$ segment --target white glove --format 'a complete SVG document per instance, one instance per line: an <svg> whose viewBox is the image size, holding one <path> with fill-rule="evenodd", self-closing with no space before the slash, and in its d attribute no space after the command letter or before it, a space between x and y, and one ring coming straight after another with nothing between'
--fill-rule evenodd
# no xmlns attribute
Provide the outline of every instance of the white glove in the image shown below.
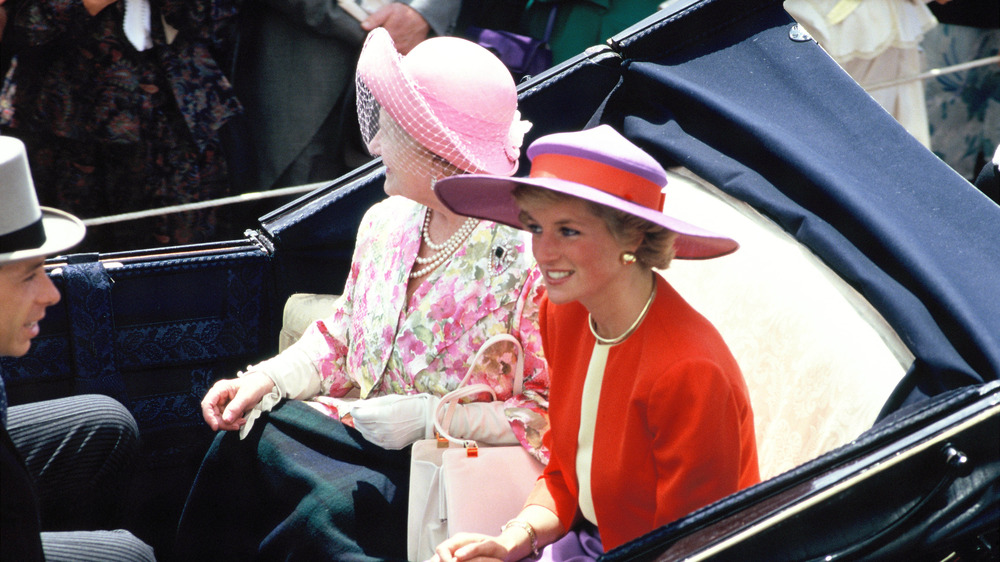
<svg viewBox="0 0 1000 562"><path fill-rule="evenodd" d="M472 439L481 444L492 445L512 445L518 443L504 412L505 404L500 400L490 402L475 402L455 405L455 411L451 420L450 427L445 428L454 437L461 439Z"/></svg>
<svg viewBox="0 0 1000 562"><path fill-rule="evenodd" d="M352 416L355 428L368 440L386 449L401 449L420 439L430 438L434 436L433 416L440 401L439 397L428 394L390 395L355 401L349 412L341 412L342 417L348 413ZM454 413L449 427L445 428L454 438L471 439L486 445L510 445L518 443L504 413L505 406L502 401L454 404Z"/></svg>
<svg viewBox="0 0 1000 562"><path fill-rule="evenodd" d="M367 440L386 449L402 449L420 439L432 437L434 428L432 418L435 409L440 399L430 394L417 394L413 395L388 395L355 401L349 412L353 419L354 426Z"/></svg>

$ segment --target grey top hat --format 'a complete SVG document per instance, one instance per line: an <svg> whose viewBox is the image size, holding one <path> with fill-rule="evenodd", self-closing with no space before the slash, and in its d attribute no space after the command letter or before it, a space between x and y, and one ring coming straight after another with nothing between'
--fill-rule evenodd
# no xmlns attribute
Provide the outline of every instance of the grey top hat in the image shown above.
<svg viewBox="0 0 1000 562"><path fill-rule="evenodd" d="M83 239L85 227L79 219L68 213L39 205L28 164L25 146L19 139L0 135L0 265L8 262L43 256L55 255L76 245Z"/></svg>

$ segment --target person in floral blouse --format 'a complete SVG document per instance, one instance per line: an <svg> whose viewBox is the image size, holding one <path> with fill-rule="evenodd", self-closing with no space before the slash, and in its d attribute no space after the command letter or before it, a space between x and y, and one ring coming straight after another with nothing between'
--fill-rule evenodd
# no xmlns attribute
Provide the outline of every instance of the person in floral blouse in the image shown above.
<svg viewBox="0 0 1000 562"><path fill-rule="evenodd" d="M274 358L248 368L240 377L216 382L202 401L204 419L213 430L222 430L206 456L190 494L179 526L176 557L242 559L254 557L382 559L405 558L410 443L433 435L433 410L442 395L454 390L470 371L469 383L486 383L496 392L496 401L461 404L448 429L454 436L491 444L520 444L545 463L549 456L540 439L547 425L548 376L537 323L543 284L524 236L509 226L457 216L438 201L431 187L442 177L472 172L512 175L517 168L522 138L530 124L520 120L514 81L499 59L474 43L454 37L432 37L401 58L384 29L370 33L357 66L358 112L362 132L372 154L383 158L387 199L373 206L362 219L351 269L344 291L328 317L313 324L299 341ZM515 345L491 346L476 365L469 364L491 336L513 334L524 349L523 391L514 394Z"/></svg>

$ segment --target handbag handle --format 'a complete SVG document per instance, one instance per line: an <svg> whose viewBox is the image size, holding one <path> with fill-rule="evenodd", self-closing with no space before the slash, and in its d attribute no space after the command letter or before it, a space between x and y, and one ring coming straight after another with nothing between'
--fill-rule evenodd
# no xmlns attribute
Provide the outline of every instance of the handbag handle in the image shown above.
<svg viewBox="0 0 1000 562"><path fill-rule="evenodd" d="M531 49L530 53L524 58L525 62L522 67L525 71L531 68L531 61L533 61L540 50L549 48L549 44L555 21L558 4L553 4L548 19L545 31L543 37L535 43Z"/></svg>
<svg viewBox="0 0 1000 562"><path fill-rule="evenodd" d="M434 424L438 435L448 441L462 446L466 448L468 456L476 456L478 451L478 444L472 439L461 440L451 435L444 427L450 427L455 405L463 398L483 393L488 393L496 400L496 394L493 388L484 383L468 385L469 380L486 349L499 342L506 341L514 344L517 354L512 391L514 395L521 394L523 390L523 372L524 366L523 349L519 341L510 334L505 333L491 337L479 348L465 376L456 389L444 395L436 406L434 414ZM441 413L444 412L444 420L442 424Z"/></svg>
<svg viewBox="0 0 1000 562"><path fill-rule="evenodd" d="M549 42L554 25L555 21L558 4L554 3L551 9L547 22L546 29L544 35L541 40L541 44L546 44Z"/></svg>

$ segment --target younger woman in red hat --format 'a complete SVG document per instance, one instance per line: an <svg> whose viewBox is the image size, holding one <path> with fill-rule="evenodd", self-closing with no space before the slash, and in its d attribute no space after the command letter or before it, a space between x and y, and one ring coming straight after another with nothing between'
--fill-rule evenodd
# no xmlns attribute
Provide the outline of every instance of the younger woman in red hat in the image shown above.
<svg viewBox="0 0 1000 562"><path fill-rule="evenodd" d="M653 270L666 268L672 258L708 259L736 251L736 242L662 213L662 191L667 174L654 159L605 124L586 131L543 136L528 148L533 167L528 178L470 175L443 180L435 187L440 199L457 213L520 226L532 234L533 252L548 290L539 315L543 342L550 369L550 429L545 438L552 457L521 513L505 525L499 537L459 534L437 547L439 560L469 560L477 557L516 560L533 555L546 560L589 560L759 480L753 418L748 392L738 365L717 330Z"/></svg>

